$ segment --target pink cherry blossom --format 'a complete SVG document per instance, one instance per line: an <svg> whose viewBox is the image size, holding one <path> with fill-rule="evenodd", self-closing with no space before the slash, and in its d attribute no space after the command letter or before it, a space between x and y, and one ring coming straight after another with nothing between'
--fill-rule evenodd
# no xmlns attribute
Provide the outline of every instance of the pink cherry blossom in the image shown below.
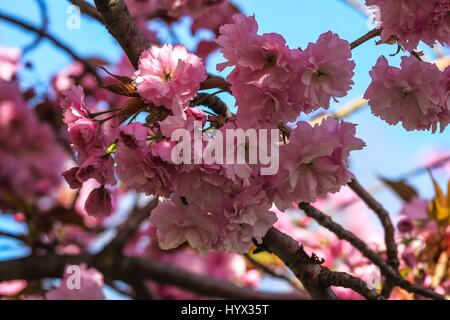
<svg viewBox="0 0 450 320"><path fill-rule="evenodd" d="M145 193L149 195L154 195L169 196L173 190L174 179L176 172L174 165L163 160L159 157L155 151L153 146L147 143L147 138L149 133L145 127L139 123L135 123L121 128L120 139L117 145L117 152L115 156L115 161L117 165L116 171L124 184L129 187Z"/></svg>
<svg viewBox="0 0 450 320"><path fill-rule="evenodd" d="M22 290L26 288L28 284L26 280L11 280L13 281L8 281L0 282L0 296L13 296L19 294Z"/></svg>
<svg viewBox="0 0 450 320"><path fill-rule="evenodd" d="M0 79L0 167L0 208L8 205L7 199L11 193L18 195L23 199L34 200L48 192L61 181L60 176L64 162L67 156L57 142L55 136L49 126L39 121L36 115L26 104L22 99L17 84L6 82Z"/></svg>
<svg viewBox="0 0 450 320"><path fill-rule="evenodd" d="M175 194L171 200L163 200L153 212L150 218L151 223L155 225L158 231L158 237L159 243L162 249L166 250L175 248L186 242L195 249L204 254L208 253L218 240L219 234L219 226L214 216L206 212L202 212L199 207L194 204L186 204L178 197Z"/></svg>
<svg viewBox="0 0 450 320"><path fill-rule="evenodd" d="M282 146L280 152L281 166L278 178L275 202L280 209L289 208L292 202L311 202L320 197L324 197L328 193L335 193L351 179L352 175L347 167L346 161L351 151L362 149L365 145L363 141L355 137L356 125L344 122L338 122L332 118L328 118L320 124L313 127L307 123L303 122L298 123L296 128L291 133L289 144Z"/></svg>
<svg viewBox="0 0 450 320"><path fill-rule="evenodd" d="M444 106L443 75L434 64L418 61L414 56L403 57L400 68L389 66L385 57L379 57L376 65L370 73L372 81L365 94L365 98L368 99L373 113L385 121L389 124L394 125L400 122L406 130L427 130L432 129L433 133L437 130L440 120L445 120L440 123L441 131L443 131L448 123L449 110L447 106Z"/></svg>
<svg viewBox="0 0 450 320"><path fill-rule="evenodd" d="M347 41L341 39L338 35L331 32L328 32L321 35L316 43L310 43L305 50L302 51L299 57L303 69L300 73L300 80L303 88L307 106L307 113L320 107L327 108L330 106L330 100L340 98L346 96L353 84L352 78L354 74L355 63L349 59L352 57L350 45Z"/></svg>
<svg viewBox="0 0 450 320"><path fill-rule="evenodd" d="M79 86L74 86L62 92L62 95L60 100L60 104L63 110L64 114L64 120L66 124L70 124L78 120L83 119L88 117L88 111L86 107L85 101L85 97L83 87Z"/></svg>
<svg viewBox="0 0 450 320"><path fill-rule="evenodd" d="M382 36L383 41L387 41L393 36L398 38L400 44L404 45L406 49L410 51L416 49L420 40L431 46L438 42L447 45L450 41L450 26L449 19L450 3L446 0L431 0L427 1L415 0L404 1L386 0L366 0L366 4L375 6L379 9L380 13L381 26L383 27Z"/></svg>
<svg viewBox="0 0 450 320"><path fill-rule="evenodd" d="M11 81L14 77L19 69L19 63L21 55L21 50L17 48L13 48L5 47L0 45L0 78L7 81Z"/></svg>
<svg viewBox="0 0 450 320"><path fill-rule="evenodd" d="M206 70L200 58L188 52L186 48L182 46L165 45L161 47L154 46L143 52L139 61L139 68L135 75L137 89L141 96L150 102L158 106L163 105L170 109L178 99L182 105L193 99L199 89L200 83L206 79ZM171 110L176 113L177 110Z"/></svg>

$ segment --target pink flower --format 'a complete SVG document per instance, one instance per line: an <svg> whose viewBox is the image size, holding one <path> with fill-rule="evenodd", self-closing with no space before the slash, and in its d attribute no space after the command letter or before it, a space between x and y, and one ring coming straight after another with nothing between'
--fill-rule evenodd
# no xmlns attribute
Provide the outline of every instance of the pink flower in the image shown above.
<svg viewBox="0 0 450 320"><path fill-rule="evenodd" d="M0 282L0 296L13 296L18 294L27 287L27 283L28 284L26 280L11 280L13 281L8 281Z"/></svg>
<svg viewBox="0 0 450 320"><path fill-rule="evenodd" d="M208 253L218 240L219 232L219 227L215 218L210 214L202 211L199 207L194 204L184 203L178 195L174 195L171 200L162 200L156 209L154 209L150 218L151 223L158 229L157 233L160 246L163 250L173 249L186 242L193 248L204 254Z"/></svg>
<svg viewBox="0 0 450 320"><path fill-rule="evenodd" d="M110 192L102 186L102 187L92 190L85 203L85 211L90 215L96 217L101 217L110 216L113 210L112 205L112 200Z"/></svg>
<svg viewBox="0 0 450 320"><path fill-rule="evenodd" d="M219 28L224 25L228 23L232 23L232 18L234 14L238 13L238 9L231 3L227 0L221 1L216 1L218 5L207 6L202 14L197 17L194 17L193 22L191 29L194 33L201 29L207 29L217 34L219 33Z"/></svg>
<svg viewBox="0 0 450 320"><path fill-rule="evenodd" d="M385 57L380 57L376 65L370 73L372 81L365 94L365 98L368 99L373 113L378 116L389 124L394 125L400 122L406 130L429 130L436 131L440 120L445 119L440 123L441 131L443 131L448 123L446 120L450 112L447 106L444 107L443 76L436 65L419 61L414 57L402 57L401 67L399 68L389 66Z"/></svg>
<svg viewBox="0 0 450 320"><path fill-rule="evenodd" d="M84 93L83 91L83 87L79 86L74 86L69 89L62 92L60 103L64 113L64 120L66 124L70 124L75 121L81 119L88 117L88 111L86 107L84 99L85 99Z"/></svg>
<svg viewBox="0 0 450 320"><path fill-rule="evenodd" d="M186 48L182 46L165 45L161 47L154 46L143 52L139 61L139 68L135 75L137 88L142 97L158 106L163 105L170 109L177 100L184 105L194 97L199 89L200 83L206 79L206 71L201 59L194 55L187 52ZM178 113L176 109L171 111Z"/></svg>
<svg viewBox="0 0 450 320"><path fill-rule="evenodd" d="M46 299L51 300L104 300L105 298L102 289L104 284L102 275L96 270L88 267L84 264L77 266L67 266L64 272L64 274L59 287L50 291L46 295ZM79 282L76 277L80 277Z"/></svg>
<svg viewBox="0 0 450 320"><path fill-rule="evenodd" d="M149 133L145 127L139 123L135 123L121 128L120 140L117 144L117 151L115 156L115 160L117 165L117 173L125 185L138 191L151 195L169 196L173 190L174 179L176 172L174 165L165 161L158 156L158 149L154 150L155 147L147 143L147 138Z"/></svg>
<svg viewBox="0 0 450 320"><path fill-rule="evenodd" d="M158 8L158 0L125 0L125 1L130 12L135 18L141 18L146 19L150 18L150 15L154 13Z"/></svg>
<svg viewBox="0 0 450 320"><path fill-rule="evenodd" d="M105 155L103 151L101 155L92 155L83 162L80 167L77 173L76 172L76 177L79 181L84 182L92 178L96 180L101 184L115 185L116 181L114 177L113 160L109 155Z"/></svg>
<svg viewBox="0 0 450 320"><path fill-rule="evenodd" d="M99 145L99 138L101 134L101 131L99 122L88 118L81 118L73 122L69 123L69 128L68 130L71 141L76 149L79 151L83 151L87 152L87 150L97 147L101 147L101 143Z"/></svg>
<svg viewBox="0 0 450 320"><path fill-rule="evenodd" d="M19 68L19 63L21 55L21 50L16 48L11 48L0 46L0 78L7 81L11 81L15 76Z"/></svg>
<svg viewBox="0 0 450 320"><path fill-rule="evenodd" d="M302 106L303 98L296 93L298 90L295 76L299 69L295 64L299 63L294 59L299 54L299 50L291 50L286 44L285 40L281 35L273 33L261 35L257 35L258 27L254 16L248 17L238 14L233 17L233 23L221 27L217 43L222 47L221 51L227 61L217 66L218 71L230 66L236 67L227 78L231 85L232 92L236 99L236 103L239 107L237 114L237 122L240 127L245 128L267 126L274 126L291 121L295 121L303 110Z"/></svg>
<svg viewBox="0 0 450 320"><path fill-rule="evenodd" d="M279 209L283 210L289 208L292 202L311 202L330 193L336 193L343 186L351 180L352 175L347 168L346 161L351 151L362 149L365 145L363 141L355 137L356 125L344 122L338 122L332 118L328 118L320 125L312 126L305 122L300 122L291 133L289 144L282 146L280 152L281 166L276 185L276 191L275 202Z"/></svg>
<svg viewBox="0 0 450 320"><path fill-rule="evenodd" d="M17 84L0 80L0 197L0 210L12 204L8 200L11 194L19 195L23 201L35 200L51 191L52 187L57 186L61 180L62 166L67 156L58 143L54 134L48 125L41 122L33 111L22 99Z"/></svg>
<svg viewBox="0 0 450 320"><path fill-rule="evenodd" d="M221 0L217 1L218 0L209 1L211 0L160 0L158 4L160 9L165 10L170 17L178 18L183 15L188 15L193 17L197 17L201 15L207 11L208 7L216 4L221 2Z"/></svg>
<svg viewBox="0 0 450 320"><path fill-rule="evenodd" d="M217 40L218 44L222 47L221 51L224 57L227 61L217 66L218 70L222 70L230 66L235 66L239 65L240 57L244 57L242 64L246 65L248 60L251 60L251 55L247 54L249 52L255 52L251 49L257 49L254 51L259 52L259 43L261 39L257 34L258 29L258 25L256 21L255 16L247 17L241 14L237 14L233 16L233 23L221 26L220 29L220 35Z"/></svg>
<svg viewBox="0 0 450 320"><path fill-rule="evenodd" d="M79 167L74 167L66 171L62 174L65 180L69 185L71 189L77 189L81 188L82 184L76 177L76 175L79 169Z"/></svg>
<svg viewBox="0 0 450 320"><path fill-rule="evenodd" d="M348 42L339 38L337 34L328 32L321 35L316 43L310 43L307 47L299 56L299 62L303 69L300 73L300 80L307 106L307 112L315 110L320 107L329 108L331 98L335 99L345 97L353 84L352 78L354 74L355 63L349 59L352 57L350 46Z"/></svg>
<svg viewBox="0 0 450 320"><path fill-rule="evenodd" d="M410 51L414 50L421 40L432 47L437 42L447 45L450 41L450 25L449 21L450 3L448 0L430 0L426 1L416 0L401 1L391 0L366 0L366 4L375 6L379 9L380 13L381 26L383 27L382 36L383 41L387 41L393 36L397 37L400 44Z"/></svg>
<svg viewBox="0 0 450 320"><path fill-rule="evenodd" d="M247 188L245 191L230 199L226 204L224 215L228 222L222 239L215 249L226 252L245 253L253 244L253 238L260 244L267 232L277 221L276 214L270 210L272 205L269 201L265 192L260 191L256 188Z"/></svg>

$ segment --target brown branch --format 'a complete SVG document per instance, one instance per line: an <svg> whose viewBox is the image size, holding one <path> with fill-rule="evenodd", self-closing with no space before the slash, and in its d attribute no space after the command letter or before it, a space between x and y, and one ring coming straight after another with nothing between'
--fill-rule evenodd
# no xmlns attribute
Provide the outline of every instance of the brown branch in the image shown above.
<svg viewBox="0 0 450 320"><path fill-rule="evenodd" d="M85 263L95 268L104 274L107 278L129 282L137 278L151 280L166 285L171 285L206 296L229 299L250 300L282 300L286 299L297 300L303 300L308 298L299 293L291 294L283 294L259 292L249 288L239 287L230 282L213 279L200 275L194 274L178 268L152 260L129 257L125 257L119 261L116 265L111 266L104 264L93 256L89 255L76 255L72 256L62 255L47 255L43 256L31 256L14 260L4 261L0 262L0 281L7 281L19 279L34 280L38 280L46 278L61 278L63 272L66 265Z"/></svg>
<svg viewBox="0 0 450 320"><path fill-rule="evenodd" d="M303 292L303 287L302 289L301 284L298 279L295 278L293 279L284 273L277 270L271 268L260 262L256 260L250 255L246 253L245 255L244 253L245 258L249 260L249 262L259 269L263 272L275 278L280 279L286 282L292 287L299 291Z"/></svg>
<svg viewBox="0 0 450 320"><path fill-rule="evenodd" d="M350 44L352 50L363 44L368 41L380 35L382 31L382 29L381 28L377 28L370 31L361 37L354 41Z"/></svg>
<svg viewBox="0 0 450 320"><path fill-rule="evenodd" d="M395 229L388 212L384 208L370 193L365 190L363 186L354 178L348 185L366 204L371 210L375 212L379 219L384 229L384 237L387 253L387 262L394 270L398 271L399 265L398 253L397 244L395 240ZM388 298L394 287L394 285L388 277L384 286L382 295L387 298Z"/></svg>
<svg viewBox="0 0 450 320"><path fill-rule="evenodd" d="M192 101L192 105L196 106L201 105L206 106L211 110L218 115L220 115L226 118L232 117L232 114L225 103L218 97L215 95L204 93L199 93L196 98Z"/></svg>
<svg viewBox="0 0 450 320"><path fill-rule="evenodd" d="M123 0L94 0L97 9L103 17L106 23L105 24L110 33L118 42L130 60L130 61L136 69L138 66L138 61L141 54L144 50L151 46L151 42L145 37L136 25L128 10L126 5Z"/></svg>
<svg viewBox="0 0 450 320"><path fill-rule="evenodd" d="M362 280L349 274L341 272L333 272L327 269L323 269L319 276L319 281L322 285L327 286L335 286L352 289L353 291L358 293L362 296L368 300L384 300L384 298L378 294L376 290L370 287Z"/></svg>
<svg viewBox="0 0 450 320"><path fill-rule="evenodd" d="M84 0L69 0L72 4L78 7L79 7L81 13L82 13L98 21L103 24L105 24L105 21L102 15L98 12L96 8L88 3Z"/></svg>
<svg viewBox="0 0 450 320"><path fill-rule="evenodd" d="M141 208L135 208L129 215L125 222L121 225L119 227L116 235L104 248L99 254L99 256L105 255L110 255L111 257L114 255L121 255L122 251L124 247L130 239L135 235L138 230L140 226L145 220L149 218L151 212L158 204L158 198L156 197L148 203L145 207Z"/></svg>
<svg viewBox="0 0 450 320"><path fill-rule="evenodd" d="M53 43L57 47L64 51L70 56L74 59L80 62L85 68L89 72L94 75L98 79L102 79L98 75L96 70L94 66L93 66L87 61L82 58L76 53L68 46L50 34L42 30L31 25L27 22L25 22L11 16L1 13L0 14L0 20L3 20L27 30L43 36Z"/></svg>
<svg viewBox="0 0 450 320"><path fill-rule="evenodd" d="M297 242L289 236L274 228L270 228L263 240L262 246L260 246L260 250L266 250L278 256L293 272L300 281L305 289L313 299L326 300L335 300L336 296L332 290L329 287L320 285L318 281L318 277L322 269L320 263L316 260L311 258Z"/></svg>
<svg viewBox="0 0 450 320"><path fill-rule="evenodd" d="M43 33L47 32L48 27L49 23L48 11L46 3L42 0L36 0L37 5L40 12L41 21L41 25L40 29L42 32L38 34L37 38L35 39L29 44L25 47L23 49L24 54L31 51L32 50L38 46L43 38L44 38Z"/></svg>
<svg viewBox="0 0 450 320"><path fill-rule="evenodd" d="M266 250L277 255L294 273L301 282L306 290L313 299L328 300L335 300L336 296L330 287L333 286L340 286L351 289L369 299L382 299L375 290L371 289L362 280L345 273L339 273L331 271L320 264L324 263L315 255L309 256L304 250L303 246L299 245L295 240L275 228L271 228L263 239L263 243L259 246L260 250Z"/></svg>
<svg viewBox="0 0 450 320"><path fill-rule="evenodd" d="M0 231L0 237L5 237L20 241L26 243L26 241L25 237L21 235L17 235L2 231Z"/></svg>
<svg viewBox="0 0 450 320"><path fill-rule="evenodd" d="M368 259L378 267L383 275L391 279L395 285L400 287L407 291L432 299L445 300L445 297L431 290L412 284L400 276L396 270L386 263L383 260L376 252L369 248L367 244L351 232L345 229L340 224L336 223L328 216L307 203L299 203L299 208L303 210L306 215L316 220L319 224L335 234L339 239L347 241L357 249Z"/></svg>

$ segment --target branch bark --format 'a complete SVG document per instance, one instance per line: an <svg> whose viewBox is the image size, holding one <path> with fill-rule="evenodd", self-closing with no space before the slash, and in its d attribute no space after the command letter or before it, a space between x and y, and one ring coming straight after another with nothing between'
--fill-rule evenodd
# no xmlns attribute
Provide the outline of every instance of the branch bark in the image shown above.
<svg viewBox="0 0 450 320"><path fill-rule="evenodd" d="M70 2L74 5L78 6L80 8L80 12L98 21L103 24L105 24L105 21L102 15L98 12L96 8L85 1L83 0L70 0Z"/></svg>
<svg viewBox="0 0 450 320"><path fill-rule="evenodd" d="M398 272L399 264L397 244L395 240L395 229L393 224L390 218L389 214L379 202L368 192L364 188L356 179L353 179L348 185L366 204L371 210L375 212L379 219L384 229L384 234L385 242L387 253L387 262L394 270ZM383 288L382 295L387 298L389 297L395 284L388 277Z"/></svg>
<svg viewBox="0 0 450 320"><path fill-rule="evenodd" d="M31 256L14 260L0 262L0 281L7 281L19 279L34 280L38 280L46 278L60 278L66 265L85 263L95 268L104 274L105 277L112 279L121 280L126 282L135 281L136 278L150 280L167 285L172 285L203 295L220 298L246 300L303 300L309 298L299 293L287 294L278 294L259 292L249 288L239 287L230 282L213 279L192 273L152 260L129 257L124 257L119 261L117 265L112 266L103 263L91 255L76 255L72 256L62 255L49 255L40 256Z"/></svg>
<svg viewBox="0 0 450 320"><path fill-rule="evenodd" d="M110 33L118 42L130 60L135 69L138 67L138 61L141 54L144 50L151 46L151 42L146 38L138 28L130 14L126 5L122 0L94 0L96 6L98 11L104 18L106 27Z"/></svg>
<svg viewBox="0 0 450 320"><path fill-rule="evenodd" d="M351 289L360 294L368 299L378 300L382 299L375 290L371 289L362 280L345 273L334 272L322 266L322 262L314 254L310 257L304 250L302 246L289 236L274 228L270 228L263 241L261 249L266 250L275 254L290 268L301 282L313 299L326 300L335 300L336 296L330 287L333 286L339 286Z"/></svg>

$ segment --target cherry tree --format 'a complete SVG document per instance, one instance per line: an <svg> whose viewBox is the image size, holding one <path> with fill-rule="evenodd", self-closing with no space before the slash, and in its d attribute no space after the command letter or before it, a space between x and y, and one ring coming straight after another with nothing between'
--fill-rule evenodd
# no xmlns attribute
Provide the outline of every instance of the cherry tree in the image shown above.
<svg viewBox="0 0 450 320"><path fill-rule="evenodd" d="M0 12L0 20L36 35L36 41L23 50L31 50L44 38L74 59L70 65L53 76L50 88L38 96L35 89L24 86L21 70L27 68L20 49L0 46L0 211L26 226L24 234L0 231L0 236L13 239L27 248L29 255L0 262L0 299L104 299L105 287L134 299L191 299L214 298L237 299L444 299L450 295L450 199L433 176L433 170L448 170L450 154L440 154L398 181L383 179L382 183L401 198L404 205L398 222L351 171L349 157L370 146L357 135L357 125L344 119L367 105L380 121L403 127L405 136L409 131L426 130L442 135L450 121L450 58L437 54L434 62L417 49L420 42L436 48L450 44L450 2L446 0L366 0L366 6L376 6L377 27L352 42L329 30L303 48L290 48L282 34L259 32L258 16L244 14L231 0L94 0L92 4L82 0L70 0L82 13L105 27L125 53L118 63L84 57L48 31L47 3L37 0L42 14L42 25L37 27L19 18ZM390 57L380 56L370 72L371 82L362 99L331 113L330 105L347 96L353 86L356 64L351 53L362 45L393 46L402 57L399 67L389 64ZM364 212L377 218L365 221L370 225L379 222L385 234L369 240L332 215L341 211L355 217ZM170 35L175 24L186 17L191 19L189 34L201 38L194 52L177 39L162 40L157 31L163 29ZM405 181L413 175L429 173L436 195L430 202ZM281 293L260 290L261 281L268 276L286 282L291 290ZM205 63L218 50L223 56L222 62L209 71ZM367 8L356 1L346 1L360 9ZM358 227L373 233L368 225Z"/></svg>

